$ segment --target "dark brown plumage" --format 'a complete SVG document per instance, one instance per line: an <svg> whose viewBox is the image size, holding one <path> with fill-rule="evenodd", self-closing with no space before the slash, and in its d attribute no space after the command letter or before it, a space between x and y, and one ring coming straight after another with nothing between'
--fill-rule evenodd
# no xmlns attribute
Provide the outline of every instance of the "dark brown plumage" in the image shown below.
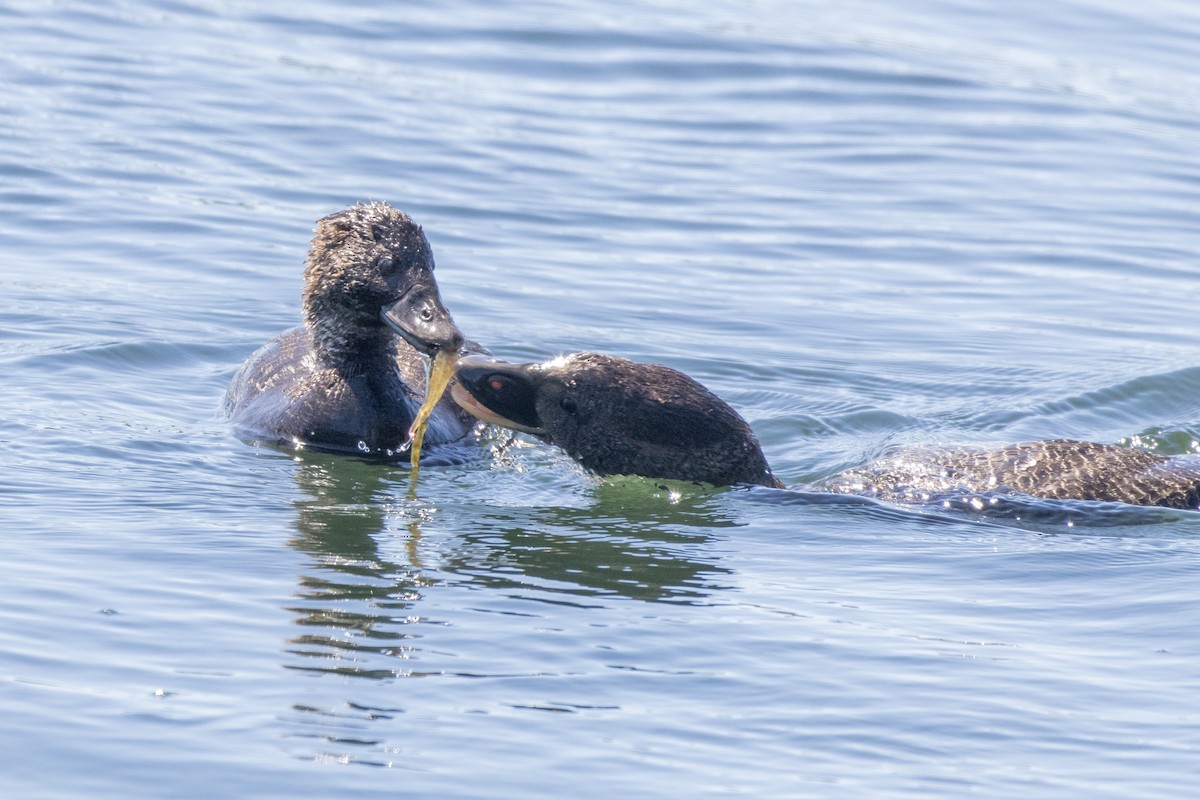
<svg viewBox="0 0 1200 800"><path fill-rule="evenodd" d="M1143 450L1076 440L1053 440L1016 444L989 450L963 448L903 450L860 468L834 475L816 487L833 492L867 495L894 502L920 502L952 494L1008 491L1050 499L1074 499L1196 509L1200 502L1200 462L1186 458L1171 458Z"/></svg>
<svg viewBox="0 0 1200 800"><path fill-rule="evenodd" d="M474 358L464 359L459 368L460 385L453 389L455 400L483 420L533 433L561 447L579 463L600 474L626 474L705 481L719 485L745 483L779 487L749 426L726 404L690 377L669 368L584 352L540 364L514 365ZM1045 498L1116 502L1193 509L1200 507L1200 459L1162 456L1145 450L1074 440L1053 440L1018 444L990 450L961 448L903 450L863 467L837 474L812 487L822 491L874 497L891 502L921 503L953 495L1006 492Z"/></svg>
<svg viewBox="0 0 1200 800"><path fill-rule="evenodd" d="M662 365L644 364L595 353L581 353L538 364L510 364L472 357L461 362L457 373L458 385L451 391L460 404L484 420L530 432L558 446L585 467L601 475L625 474L727 485L741 483L780 486L769 469L751 428L730 406L687 375Z"/></svg>
<svg viewBox="0 0 1200 800"><path fill-rule="evenodd" d="M304 325L281 334L249 357L233 380L224 401L231 419L243 437L341 451L385 454L399 449L406 441L408 428L425 394L425 363L421 355L443 347L458 350L464 340L441 302L434 276L432 251L420 227L409 216L384 203L360 204L318 220L308 259L302 298ZM463 437L474 422L446 398L431 418L428 441L443 442Z"/></svg>

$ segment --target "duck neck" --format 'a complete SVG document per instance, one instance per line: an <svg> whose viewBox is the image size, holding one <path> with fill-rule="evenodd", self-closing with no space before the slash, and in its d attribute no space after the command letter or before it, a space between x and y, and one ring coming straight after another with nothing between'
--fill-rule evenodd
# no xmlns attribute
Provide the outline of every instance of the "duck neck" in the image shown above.
<svg viewBox="0 0 1200 800"><path fill-rule="evenodd" d="M306 324L312 335L314 350L319 362L348 376L377 372L382 365L393 363L396 353L396 335L384 325L376 320L348 320L307 310Z"/></svg>

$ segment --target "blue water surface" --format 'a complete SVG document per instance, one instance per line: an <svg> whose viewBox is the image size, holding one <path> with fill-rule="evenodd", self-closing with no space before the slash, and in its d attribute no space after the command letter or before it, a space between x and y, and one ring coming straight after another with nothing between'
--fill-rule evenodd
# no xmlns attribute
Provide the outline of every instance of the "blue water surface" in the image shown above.
<svg viewBox="0 0 1200 800"><path fill-rule="evenodd" d="M1200 6L1178 0L979 3L968 0L683 2L675 0L383 3L139 0L111 3L13 1L0 6L0 538L0 793L6 798L685 798L1185 798L1200 784L1200 513L1065 503L892 507L811 493L809 484L903 444L989 445L1055 436L1134 444L1173 454L1200 452L1200 355L1195 308L1200 285ZM388 200L422 222L435 250L442 293L464 331L506 359L540 359L585 348L667 364L692 374L744 413L788 490L707 488L631 478L598 480L534 440L494 441L471 463L424 469L415 486L406 465L253 447L235 439L219 412L222 392L243 358L298 319L302 265L314 219L360 200Z"/></svg>

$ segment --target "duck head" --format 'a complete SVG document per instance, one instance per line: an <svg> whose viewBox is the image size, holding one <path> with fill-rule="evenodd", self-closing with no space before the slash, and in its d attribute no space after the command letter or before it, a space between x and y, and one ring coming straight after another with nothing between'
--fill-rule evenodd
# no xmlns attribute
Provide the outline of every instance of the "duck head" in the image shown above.
<svg viewBox="0 0 1200 800"><path fill-rule="evenodd" d="M427 356L439 350L459 350L464 339L442 302L434 276L434 263L431 248L421 228L406 214L385 203L360 204L318 220L307 261L303 299L306 324L312 329L317 347L329 352L363 347L365 341L378 340L386 325Z"/></svg>
<svg viewBox="0 0 1200 800"><path fill-rule="evenodd" d="M639 363L595 353L580 353L541 363L511 364L473 355L460 360L451 394L458 404L481 420L535 435L564 449L576 462L601 475L627 474L726 485L746 483L779 487L748 424L725 402L690 377L666 366Z"/></svg>

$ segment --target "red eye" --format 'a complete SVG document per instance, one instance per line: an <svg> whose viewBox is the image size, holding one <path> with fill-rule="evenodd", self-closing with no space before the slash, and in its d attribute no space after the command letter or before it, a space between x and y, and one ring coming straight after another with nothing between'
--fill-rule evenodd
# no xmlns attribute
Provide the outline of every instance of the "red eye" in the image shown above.
<svg viewBox="0 0 1200 800"><path fill-rule="evenodd" d="M489 382L489 386L493 389L499 391L504 387L504 383L497 379L493 379Z"/></svg>

